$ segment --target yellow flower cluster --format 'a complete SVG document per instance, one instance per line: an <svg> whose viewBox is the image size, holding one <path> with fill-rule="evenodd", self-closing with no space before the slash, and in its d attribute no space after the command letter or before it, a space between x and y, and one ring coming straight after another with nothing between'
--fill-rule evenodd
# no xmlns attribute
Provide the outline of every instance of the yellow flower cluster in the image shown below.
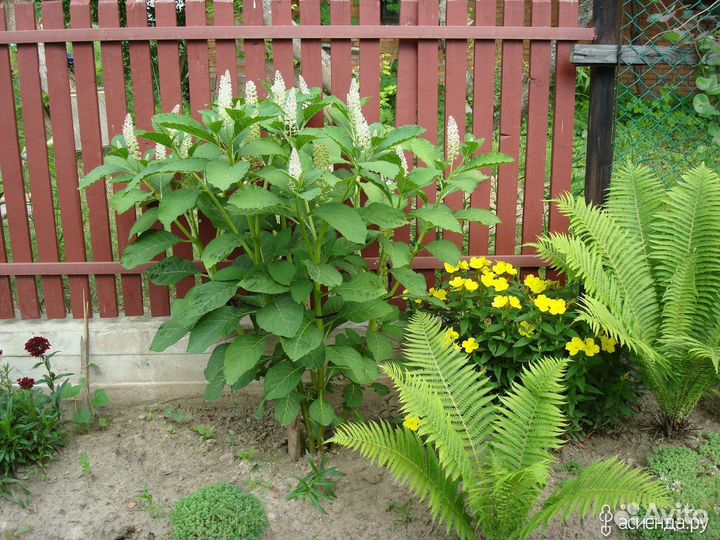
<svg viewBox="0 0 720 540"><path fill-rule="evenodd" d="M506 274L514 276L518 274L518 270L512 266L514 265L501 261L499 261L492 267L492 271L497 275Z"/></svg>
<svg viewBox="0 0 720 540"><path fill-rule="evenodd" d="M446 262L444 264L444 268L447 272L451 274L461 270L475 269L479 269L483 268L492 264L489 260L484 257L472 257L469 262L464 260L460 261L457 265L452 265Z"/></svg>
<svg viewBox="0 0 720 540"><path fill-rule="evenodd" d="M565 348L569 352L570 356L574 356L581 352L583 352L586 356L591 357L599 353L601 349L609 353L615 352L617 341L601 334L600 339L601 345L597 344L594 338L587 338L584 340L577 337L572 338L572 340L566 344Z"/></svg>
<svg viewBox="0 0 720 540"><path fill-rule="evenodd" d="M471 337L461 343L463 349L464 348L465 352L469 354L473 352L475 350L479 348L479 345L474 337Z"/></svg>
<svg viewBox="0 0 720 540"><path fill-rule="evenodd" d="M420 425L420 419L417 417L408 417L403 421L403 426L410 430L415 432L419 429Z"/></svg>
<svg viewBox="0 0 720 540"><path fill-rule="evenodd" d="M519 323L518 332L521 336L526 337L531 337L537 329L537 327L527 321L523 321Z"/></svg>
<svg viewBox="0 0 720 540"><path fill-rule="evenodd" d="M503 308L507 307L517 309L521 309L522 306L519 298L515 296L511 295L498 295L493 298L492 307L497 308Z"/></svg>
<svg viewBox="0 0 720 540"><path fill-rule="evenodd" d="M565 300L561 299L552 299L543 294L539 294L533 301L536 307L542 312L548 312L552 315L560 315L565 313L567 309L567 304Z"/></svg>
<svg viewBox="0 0 720 540"><path fill-rule="evenodd" d="M506 290L510 287L509 283L505 277L500 277L494 272L486 270L480 278L483 285L488 288L494 288L496 292L501 292Z"/></svg>
<svg viewBox="0 0 720 540"><path fill-rule="evenodd" d="M442 301L446 301L447 299L447 291L440 289L437 290L433 287L429 289L428 294Z"/></svg>
<svg viewBox="0 0 720 540"><path fill-rule="evenodd" d="M464 278L457 276L448 282L455 290L459 290L464 289L470 292L472 292L478 289L479 285L477 282L470 278Z"/></svg>
<svg viewBox="0 0 720 540"><path fill-rule="evenodd" d="M530 274L524 278L524 285L530 289L533 294L539 294L545 291L548 287L548 282L537 277L532 274Z"/></svg>

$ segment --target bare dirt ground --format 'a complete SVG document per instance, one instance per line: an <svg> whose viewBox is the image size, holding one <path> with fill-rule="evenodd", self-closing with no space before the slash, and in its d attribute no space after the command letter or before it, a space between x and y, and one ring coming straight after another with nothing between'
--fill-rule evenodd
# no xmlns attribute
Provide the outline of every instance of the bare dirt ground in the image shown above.
<svg viewBox="0 0 720 540"><path fill-rule="evenodd" d="M309 503L285 499L298 483L294 477L305 475L310 470L304 460L289 462L285 454L285 432L270 418L257 420L253 414L257 401L246 396L231 396L213 404L197 399L151 404L114 410L108 427L72 437L67 447L61 451L58 460L31 475L27 484L33 495L32 504L25 510L6 500L0 500L0 532L11 538L13 531L26 531L22 538L64 540L165 539L171 534L167 516L175 501L203 486L223 482L238 485L256 494L265 504L270 525L265 539L406 539L447 538L443 530L433 525L424 506L416 502L405 489L394 484L389 474L372 466L358 456L343 450L332 453L328 463L346 474L337 483L337 500L324 505L328 513L320 514ZM554 483L571 474L573 469L616 454L637 465L643 465L648 451L667 442L655 431L653 402L646 398L639 414L616 428L590 436L586 441L567 445L559 456ZM544 537L560 539L601 539L599 520L592 518L583 523L571 522L566 528L554 523ZM674 443L696 446L699 432L720 429L717 399L704 401L694 419L696 433ZM192 428L199 425L215 428L214 438L206 440ZM186 417L179 423L165 417L163 411L169 407ZM154 509L149 509L147 500L137 498L145 488L152 494ZM91 471L83 471L81 456L85 452ZM616 532L610 538L622 538Z"/></svg>

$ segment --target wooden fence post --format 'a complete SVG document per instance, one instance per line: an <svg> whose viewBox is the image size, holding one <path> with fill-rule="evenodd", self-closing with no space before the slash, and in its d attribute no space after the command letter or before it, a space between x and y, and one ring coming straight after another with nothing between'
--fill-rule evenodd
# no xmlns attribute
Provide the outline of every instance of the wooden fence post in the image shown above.
<svg viewBox="0 0 720 540"><path fill-rule="evenodd" d="M597 65L591 67L590 105L587 138L587 150L585 184L585 198L588 203L602 204L606 199L612 171L616 91L616 80L617 64L610 65ZM618 40L617 24L618 20L618 2L614 0L593 0L593 23L596 30L595 44L617 44Z"/></svg>

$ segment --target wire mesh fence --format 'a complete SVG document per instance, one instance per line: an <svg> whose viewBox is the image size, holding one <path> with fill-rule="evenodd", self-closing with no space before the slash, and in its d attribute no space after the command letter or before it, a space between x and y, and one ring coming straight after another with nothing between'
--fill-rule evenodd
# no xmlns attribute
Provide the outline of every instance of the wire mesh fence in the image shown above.
<svg viewBox="0 0 720 540"><path fill-rule="evenodd" d="M706 37L717 40L720 17L720 0L622 0L621 45L653 52L667 51L666 47L673 47L673 63L656 63L652 54L641 64L619 66L617 82L617 117L615 131L615 161L630 160L650 166L662 178L667 180L675 177L690 166L704 161L709 165L720 168L720 146L713 142L711 126L717 123L717 117L698 114L693 103L698 92L697 79L701 74L698 58L708 59L698 47L699 40Z"/></svg>

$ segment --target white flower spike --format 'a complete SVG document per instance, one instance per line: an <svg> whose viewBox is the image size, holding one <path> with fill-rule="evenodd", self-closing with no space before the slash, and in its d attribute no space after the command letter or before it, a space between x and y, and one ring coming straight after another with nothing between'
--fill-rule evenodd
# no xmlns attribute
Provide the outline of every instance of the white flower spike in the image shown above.
<svg viewBox="0 0 720 540"><path fill-rule="evenodd" d="M122 132L125 143L130 155L136 159L141 159L139 144L134 131L134 124L131 116L128 112L124 122Z"/></svg>
<svg viewBox="0 0 720 540"><path fill-rule="evenodd" d="M459 156L461 144L458 126L453 116L449 116L448 118L446 134L447 148L447 156L449 161L452 162Z"/></svg>

